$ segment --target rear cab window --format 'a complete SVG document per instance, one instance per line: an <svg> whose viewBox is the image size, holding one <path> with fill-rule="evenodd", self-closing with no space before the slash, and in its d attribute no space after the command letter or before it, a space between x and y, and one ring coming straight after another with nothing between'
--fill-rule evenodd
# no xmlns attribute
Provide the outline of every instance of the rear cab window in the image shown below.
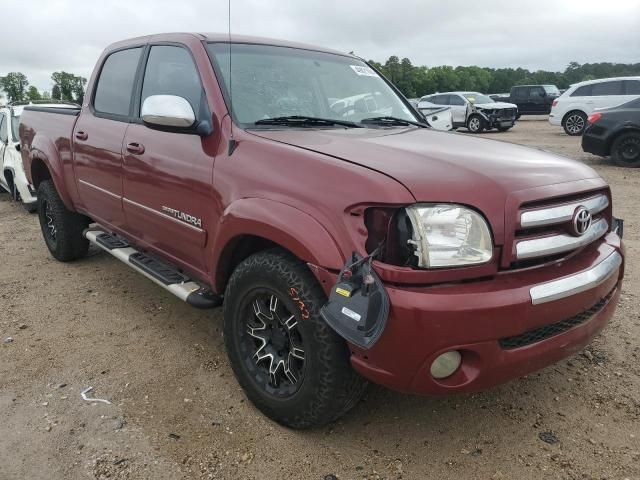
<svg viewBox="0 0 640 480"><path fill-rule="evenodd" d="M108 56L103 64L97 84L93 101L93 110L100 116L114 117L114 119L120 119L131 116L133 90L140 58L143 48L136 47L123 50L115 51Z"/></svg>

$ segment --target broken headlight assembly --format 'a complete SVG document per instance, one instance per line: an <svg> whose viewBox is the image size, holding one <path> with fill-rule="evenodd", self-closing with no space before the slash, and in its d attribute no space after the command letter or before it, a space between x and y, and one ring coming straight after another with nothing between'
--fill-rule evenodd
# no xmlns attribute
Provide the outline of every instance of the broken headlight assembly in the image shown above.
<svg viewBox="0 0 640 480"><path fill-rule="evenodd" d="M384 241L385 246L378 259L389 264L423 269L452 268L485 264L492 259L493 245L491 233L488 223L479 212L463 205L443 203L421 203L398 209L372 208L368 209L365 222L368 230L367 251L371 252L379 244Z"/></svg>
<svg viewBox="0 0 640 480"><path fill-rule="evenodd" d="M408 262L420 268L436 268L466 266L482 264L491 260L493 247L489 226L483 217L476 211L464 206L455 204L418 204L406 208L405 211L413 232L411 238L407 240L408 244L413 247L414 262Z"/></svg>

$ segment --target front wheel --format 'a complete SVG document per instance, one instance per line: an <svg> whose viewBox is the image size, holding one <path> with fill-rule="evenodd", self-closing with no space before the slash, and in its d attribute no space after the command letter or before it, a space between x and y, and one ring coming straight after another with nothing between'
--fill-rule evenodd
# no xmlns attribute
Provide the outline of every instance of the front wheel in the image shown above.
<svg viewBox="0 0 640 480"><path fill-rule="evenodd" d="M287 252L277 249L251 255L237 267L229 280L224 299L224 338L233 371L248 398L267 416L279 423L292 428L307 428L324 424L342 416L357 403L368 383L350 367L347 343L333 331L320 316L320 309L326 300L323 290L306 265Z"/></svg>
<svg viewBox="0 0 640 480"><path fill-rule="evenodd" d="M612 159L616 165L626 167L640 167L640 133L633 132L621 135L614 142L611 149L611 155Z"/></svg>
<svg viewBox="0 0 640 480"><path fill-rule="evenodd" d="M38 216L44 240L51 254L58 260L64 262L76 260L85 256L89 247L89 242L83 235L83 230L89 226L89 219L83 215L67 210L56 189L52 180L44 180L39 185L37 194Z"/></svg>
<svg viewBox="0 0 640 480"><path fill-rule="evenodd" d="M472 133L480 133L486 128L485 121L480 115L475 114L470 116L468 120L467 125L468 130Z"/></svg>
<svg viewBox="0 0 640 480"><path fill-rule="evenodd" d="M581 135L586 127L587 121L587 117L583 112L577 111L573 111L566 115L563 121L563 127L566 133L571 136L577 136Z"/></svg>

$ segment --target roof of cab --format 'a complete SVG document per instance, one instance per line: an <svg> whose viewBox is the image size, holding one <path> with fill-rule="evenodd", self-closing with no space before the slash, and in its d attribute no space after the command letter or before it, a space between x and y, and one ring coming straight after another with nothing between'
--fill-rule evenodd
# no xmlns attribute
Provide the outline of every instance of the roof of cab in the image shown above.
<svg viewBox="0 0 640 480"><path fill-rule="evenodd" d="M215 33L175 32L177 33L164 33L132 38L116 42L108 46L107 51L132 45L139 45L152 42L175 41L181 39L196 39L207 42L219 42L228 43L230 37L232 43L258 44L302 49L335 54L357 58L357 56L339 51L308 44L287 41L263 37L259 37L242 35Z"/></svg>

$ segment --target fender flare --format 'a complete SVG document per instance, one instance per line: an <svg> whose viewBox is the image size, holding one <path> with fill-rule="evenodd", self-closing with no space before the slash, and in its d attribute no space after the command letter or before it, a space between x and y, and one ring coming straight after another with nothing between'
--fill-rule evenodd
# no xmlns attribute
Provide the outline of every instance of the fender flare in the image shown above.
<svg viewBox="0 0 640 480"><path fill-rule="evenodd" d="M30 162L28 174L28 180L35 186L33 175L33 168L34 162L39 161L43 162L47 168L55 185L56 190L67 209L74 210L72 201L66 188L63 176L63 166L57 149L53 142L48 138L36 134L31 144L28 155Z"/></svg>
<svg viewBox="0 0 640 480"><path fill-rule="evenodd" d="M331 269L340 270L346 260L333 237L320 223L307 213L293 206L276 201L260 198L243 198L235 201L225 209L212 242L214 275L214 282L218 288L228 259L223 258L226 247L237 239L247 235L261 237L285 248L302 260L313 265Z"/></svg>

